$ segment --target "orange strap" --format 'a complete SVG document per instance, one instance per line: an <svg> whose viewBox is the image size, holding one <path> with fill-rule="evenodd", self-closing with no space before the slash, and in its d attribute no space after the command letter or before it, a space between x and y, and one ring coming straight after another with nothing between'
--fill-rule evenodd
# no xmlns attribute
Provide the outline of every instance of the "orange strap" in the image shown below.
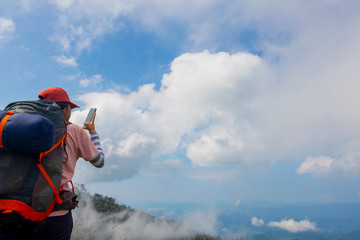
<svg viewBox="0 0 360 240"><path fill-rule="evenodd" d="M70 181L72 188L72 193L75 193L74 186L72 180L70 180Z"/></svg>
<svg viewBox="0 0 360 240"><path fill-rule="evenodd" d="M66 134L66 132L65 130L63 138L58 142L51 147L51 149L49 149L49 150L45 152L41 152L39 158L39 160L41 163L41 159L52 151L61 144L61 148L63 149L64 144L67 132Z"/></svg>
<svg viewBox="0 0 360 240"><path fill-rule="evenodd" d="M0 210L5 210L1 213L3 214L10 213L14 211L18 212L19 213L25 218L34 221L41 221L45 219L50 213L53 209L55 205L55 201L52 202L50 206L46 212L40 212L36 211L30 207L30 206L25 203L18 200L6 199L0 199Z"/></svg>
<svg viewBox="0 0 360 240"><path fill-rule="evenodd" d="M59 196L59 193L56 188L52 181L46 172L43 166L39 163L37 163L37 165L40 170L47 181L52 189L55 195L56 201L57 204L61 204L62 202L62 201Z"/></svg>
<svg viewBox="0 0 360 240"><path fill-rule="evenodd" d="M14 114L14 112L10 112L10 111L6 113L8 114L4 116L0 123L0 148L3 148L2 135L5 124L10 117Z"/></svg>
<svg viewBox="0 0 360 240"><path fill-rule="evenodd" d="M62 203L62 201L60 198L59 193L61 189L61 186L59 190L59 192L56 188L50 177L48 175L41 163L42 158L48 154L60 145L61 145L62 150L63 149L66 136L66 132L65 130L63 138L51 147L51 149L45 152L41 152L39 155L39 163L37 163L37 165L40 170L47 181L52 189L55 195L57 205Z"/></svg>

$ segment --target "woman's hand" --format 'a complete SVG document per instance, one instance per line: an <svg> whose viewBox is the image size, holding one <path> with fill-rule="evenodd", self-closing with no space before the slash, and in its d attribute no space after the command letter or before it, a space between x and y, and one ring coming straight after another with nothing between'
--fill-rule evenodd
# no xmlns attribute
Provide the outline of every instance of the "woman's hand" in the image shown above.
<svg viewBox="0 0 360 240"><path fill-rule="evenodd" d="M95 122L96 111L92 118L90 122L91 123L86 123L85 121L84 125L86 125L82 128L89 131L89 133L95 132L95 127L94 120Z"/></svg>

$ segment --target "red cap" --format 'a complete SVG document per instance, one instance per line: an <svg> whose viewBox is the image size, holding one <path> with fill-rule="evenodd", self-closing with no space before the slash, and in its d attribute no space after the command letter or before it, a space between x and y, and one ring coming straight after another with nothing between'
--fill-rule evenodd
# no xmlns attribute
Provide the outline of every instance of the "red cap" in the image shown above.
<svg viewBox="0 0 360 240"><path fill-rule="evenodd" d="M54 101L55 102L67 102L71 105L71 109L76 108L80 108L79 106L71 102L68 96L68 95L64 89L57 87L50 87L50 88L40 91L38 97L41 98Z"/></svg>

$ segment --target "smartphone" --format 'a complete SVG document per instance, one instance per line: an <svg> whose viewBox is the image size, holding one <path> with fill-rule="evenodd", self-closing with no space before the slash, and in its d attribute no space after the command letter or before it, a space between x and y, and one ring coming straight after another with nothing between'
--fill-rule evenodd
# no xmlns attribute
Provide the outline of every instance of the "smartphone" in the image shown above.
<svg viewBox="0 0 360 240"><path fill-rule="evenodd" d="M89 112L86 118L85 123L90 123L97 109L95 108L91 108L89 111Z"/></svg>

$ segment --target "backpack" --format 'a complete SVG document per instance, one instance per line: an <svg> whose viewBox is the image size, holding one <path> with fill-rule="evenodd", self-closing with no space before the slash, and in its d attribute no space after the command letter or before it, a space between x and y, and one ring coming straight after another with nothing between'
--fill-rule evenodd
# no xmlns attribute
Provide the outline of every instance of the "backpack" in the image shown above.
<svg viewBox="0 0 360 240"><path fill-rule="evenodd" d="M5 227L21 227L32 226L43 221L51 212L55 206L63 203L60 197L63 160L63 153L65 145L66 129L66 121L60 107L55 102L48 100L36 100L32 101L23 101L11 103L4 110L6 111L0 111L0 220L0 226Z"/></svg>

